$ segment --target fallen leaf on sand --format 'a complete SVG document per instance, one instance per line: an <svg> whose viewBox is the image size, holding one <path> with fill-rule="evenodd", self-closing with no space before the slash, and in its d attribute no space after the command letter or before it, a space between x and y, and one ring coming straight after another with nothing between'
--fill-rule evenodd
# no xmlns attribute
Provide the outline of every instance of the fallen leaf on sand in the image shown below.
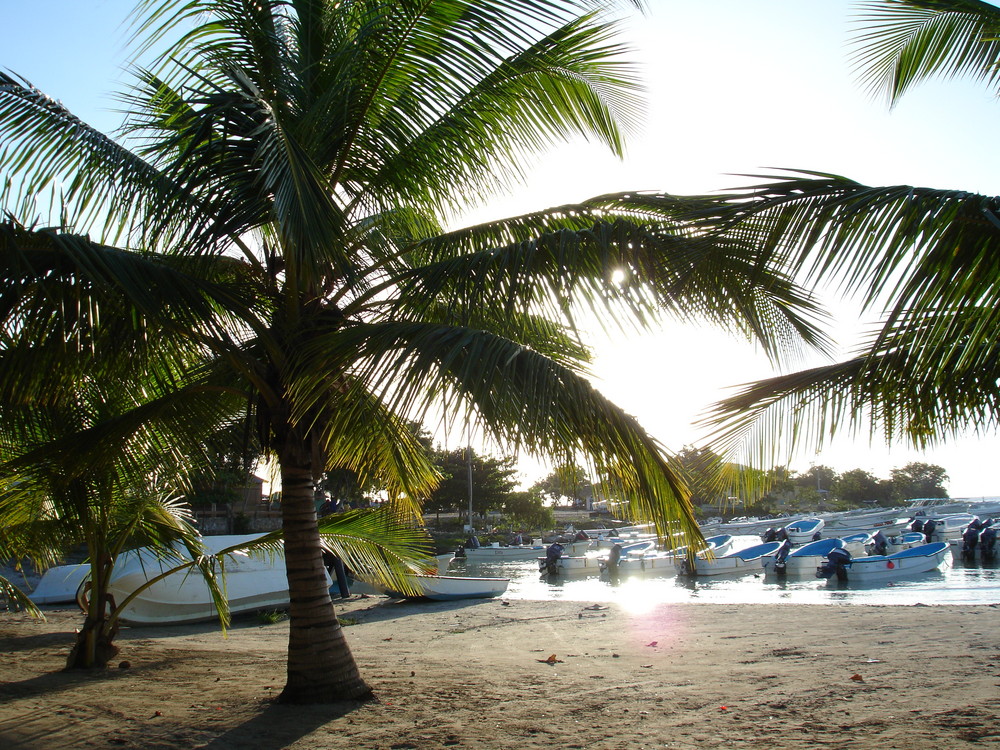
<svg viewBox="0 0 1000 750"><path fill-rule="evenodd" d="M547 659L541 659L535 660L541 663L554 664L559 663L563 663L563 660L558 659L555 654L551 654Z"/></svg>
<svg viewBox="0 0 1000 750"><path fill-rule="evenodd" d="M658 645L658 641L653 641L646 645L649 647L655 647Z"/></svg>
<svg viewBox="0 0 1000 750"><path fill-rule="evenodd" d="M641 668L651 668L654 666L651 664L643 664L645 665L640 665Z"/></svg>
<svg viewBox="0 0 1000 750"><path fill-rule="evenodd" d="M859 674L853 674L850 679L855 681L860 682L864 681L862 676Z"/></svg>

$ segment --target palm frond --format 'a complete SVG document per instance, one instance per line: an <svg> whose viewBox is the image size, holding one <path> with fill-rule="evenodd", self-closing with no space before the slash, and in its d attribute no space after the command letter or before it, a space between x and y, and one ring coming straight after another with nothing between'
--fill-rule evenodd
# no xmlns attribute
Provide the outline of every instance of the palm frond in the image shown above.
<svg viewBox="0 0 1000 750"><path fill-rule="evenodd" d="M916 84L933 76L970 76L993 87L1000 83L1000 10L993 4L979 0L884 0L862 4L855 39L854 64L862 84L872 95L883 96L892 104Z"/></svg>

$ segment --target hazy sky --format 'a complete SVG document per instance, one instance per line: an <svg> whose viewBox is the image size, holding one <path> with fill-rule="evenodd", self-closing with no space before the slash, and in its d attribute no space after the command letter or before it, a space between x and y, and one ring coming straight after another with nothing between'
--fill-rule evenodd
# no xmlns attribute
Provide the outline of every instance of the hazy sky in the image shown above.
<svg viewBox="0 0 1000 750"><path fill-rule="evenodd" d="M786 168L833 172L873 185L908 184L1000 195L1000 152L987 140L1000 115L1000 104L986 88L972 81L939 81L917 87L891 111L860 88L851 70L848 44L857 3L839 0L648 0L648 14L627 19L624 37L634 45L648 93L643 130L630 138L627 158L621 162L586 144L571 144L540 158L524 188L466 216L469 221L505 216L621 190L659 190L679 194L707 192L753 183L746 175ZM699 433L691 424L705 407L725 394L724 388L769 375L773 370L752 348L717 331L670 325L642 336L597 341L595 371L601 391L636 417L651 433L673 450L697 442ZM133 0L0 0L0 67L17 72L94 125L109 130L119 123L112 94L127 79L120 71L127 59L123 23ZM812 451L789 458L789 466L804 472L813 461L841 471L862 467L881 478L914 459L939 464L949 472L951 496L1000 495L1000 481L991 472L999 440L992 435L960 440L925 454L843 440L814 456ZM837 331L846 348L861 322L845 308Z"/></svg>

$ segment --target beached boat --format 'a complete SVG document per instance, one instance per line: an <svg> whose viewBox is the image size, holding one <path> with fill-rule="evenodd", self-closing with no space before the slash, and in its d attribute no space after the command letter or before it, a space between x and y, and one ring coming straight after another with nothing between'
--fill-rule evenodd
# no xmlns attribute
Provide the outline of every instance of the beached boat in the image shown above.
<svg viewBox="0 0 1000 750"><path fill-rule="evenodd" d="M373 585L376 590L388 596L396 598L424 598L441 601L481 598L490 598L502 595L508 587L510 579L497 577L471 577L424 575L415 574L406 577L408 581L418 593L414 594L404 594L379 585Z"/></svg>
<svg viewBox="0 0 1000 750"><path fill-rule="evenodd" d="M887 582L916 575L937 569L949 553L949 545L943 541L915 546L887 556L881 555L853 558L843 550L834 550L828 556L828 560L817 571L817 576L833 581L862 584Z"/></svg>
<svg viewBox="0 0 1000 750"><path fill-rule="evenodd" d="M119 612L122 622L140 625L162 625L207 621L219 617L208 587L197 570L184 569L171 574L149 586ZM243 551L225 555L224 564L225 569L224 588L231 614L285 608L289 604L287 581L283 554L262 554L252 557ZM128 596L150 580L175 567L177 562L160 560L148 547L128 552L119 557L109 584L109 592L120 606ZM207 551L214 554L221 550L263 535L239 535L209 536L202 539Z"/></svg>
<svg viewBox="0 0 1000 750"><path fill-rule="evenodd" d="M493 544L476 548L464 547L457 551L455 556L458 560L463 557L469 561L528 560L544 556L550 545L521 545L501 546L498 542ZM591 542L586 540L563 543L564 552L567 556L583 554L590 546Z"/></svg>
<svg viewBox="0 0 1000 750"><path fill-rule="evenodd" d="M786 575L806 575L813 576L818 566L826 560L827 556L833 549L845 547L844 540L837 538L831 539L827 538L814 541L797 548L784 545L772 554L762 556L761 561L765 574L781 576Z"/></svg>
<svg viewBox="0 0 1000 750"><path fill-rule="evenodd" d="M677 556L675 560L679 575L685 575L706 576L763 571L762 557L773 554L782 546L782 542L775 541L755 545L742 549L715 556L711 560L701 556L694 558L693 562L685 555Z"/></svg>
<svg viewBox="0 0 1000 750"><path fill-rule="evenodd" d="M45 572L29 596L34 603L39 605L48 604L71 603L76 601L76 595L80 586L89 574L91 567L89 563L54 566Z"/></svg>
<svg viewBox="0 0 1000 750"><path fill-rule="evenodd" d="M825 525L824 519L818 517L800 518L784 526L783 530L786 538L794 545L806 544L819 538Z"/></svg>

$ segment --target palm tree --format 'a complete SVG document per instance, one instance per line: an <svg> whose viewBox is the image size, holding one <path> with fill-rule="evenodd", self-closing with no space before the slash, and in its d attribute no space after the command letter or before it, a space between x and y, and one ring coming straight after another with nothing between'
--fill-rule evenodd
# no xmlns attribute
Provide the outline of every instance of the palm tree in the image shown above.
<svg viewBox="0 0 1000 750"><path fill-rule="evenodd" d="M799 173L769 175L765 183L731 192L721 204L700 213L706 231L719 231L760 245L805 278L836 280L882 318L850 359L749 384L732 397L715 405L705 420L715 428L718 447L761 451L753 459L767 466L783 437L794 436L815 447L840 426L922 449L970 429L978 433L996 429L1000 403L1000 197L903 185L871 187L831 173ZM856 61L867 90L894 103L916 83L934 75L970 75L995 88L1000 81L1000 7L976 0L887 0L866 3L857 40Z"/></svg>
<svg viewBox="0 0 1000 750"><path fill-rule="evenodd" d="M413 516L438 479L409 423L439 410L477 423L479 431L508 450L588 462L614 481L635 516L700 537L684 486L661 445L594 389L586 377L586 350L574 332L580 310L599 310L606 325L654 323L664 313L721 324L760 343L775 359L804 344L825 347L814 303L750 244L707 241L673 217L687 203L665 195L615 194L505 220L445 231L445 217L517 181L527 168L528 155L575 133L597 140L621 154L624 129L635 119L637 85L614 40L615 23L584 0L377 2L370 0L204 0L182 3L147 0L140 9L151 45L181 27L185 32L159 68L138 71L138 82L124 99L130 113L121 144L90 128L20 78L0 79L0 136L9 144L2 161L24 188L7 200L12 212L62 179L61 209L79 224L89 222L172 283L187 277L165 313L145 298L138 264L120 281L137 320L149 317L211 356L205 380L244 396L263 447L280 462L283 532L291 601L286 702L312 702L363 698L371 694L352 659L326 589L313 486L324 471L345 470L385 488L385 498ZM85 279L96 270L111 277L116 267L77 263L72 271ZM76 239L91 255L116 257L121 251ZM24 268L11 273L23 285Z"/></svg>

